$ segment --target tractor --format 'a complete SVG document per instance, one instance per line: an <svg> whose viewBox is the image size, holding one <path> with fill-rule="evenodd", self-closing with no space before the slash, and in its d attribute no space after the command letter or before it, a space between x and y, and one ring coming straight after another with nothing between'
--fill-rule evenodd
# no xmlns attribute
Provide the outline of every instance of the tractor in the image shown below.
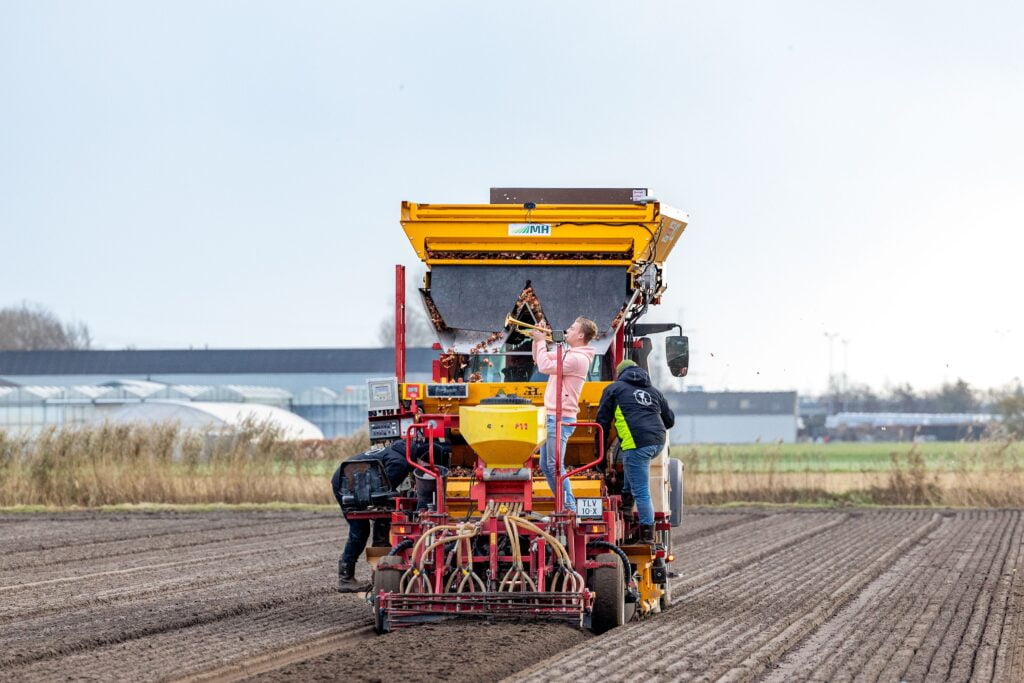
<svg viewBox="0 0 1024 683"><path fill-rule="evenodd" d="M675 555L670 531L682 522L683 464L669 455L669 443L651 463L650 482L655 512L655 544L640 543L636 512L622 506L623 467L618 446L594 419L603 389L615 378L615 367L626 357L647 369L654 335L678 331L665 337L665 357L671 375L686 376L689 360L688 340L679 324L640 322L650 307L660 303L665 289L663 264L687 226L688 217L635 188L493 188L490 204L435 204L402 202L400 224L426 270L418 295L437 336L429 381L406 381L405 266L395 266L395 376L368 380L370 441L382 445L404 437L414 482L394 489L374 463L352 463L342 476L350 516L390 521L388 543L366 549L374 573L370 601L377 632L453 618L555 620L601 633L624 623L659 613L671 603L669 576ZM531 353L530 329L549 329L560 363L562 332L579 315L598 323L597 350L581 393L575 430L564 449L556 447L555 458L567 467L552 491L537 465L538 445L545 440L545 382L561 383L561 374L538 375ZM429 458L414 460L411 445L418 440L429 444ZM578 510L566 510L562 492L569 480Z"/></svg>

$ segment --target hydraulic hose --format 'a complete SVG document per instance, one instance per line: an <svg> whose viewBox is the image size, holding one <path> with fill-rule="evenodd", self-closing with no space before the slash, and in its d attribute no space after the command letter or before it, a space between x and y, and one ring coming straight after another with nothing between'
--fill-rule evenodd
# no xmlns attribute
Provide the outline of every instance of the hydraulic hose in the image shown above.
<svg viewBox="0 0 1024 683"><path fill-rule="evenodd" d="M588 547L594 547L607 549L618 555L623 565L624 571L624 578L626 586L632 590L634 587L632 567L628 557L619 547L606 541L595 540L588 543Z"/></svg>
<svg viewBox="0 0 1024 683"><path fill-rule="evenodd" d="M413 546L414 542L410 539L405 539L397 544L388 552L387 556L396 556L403 551Z"/></svg>

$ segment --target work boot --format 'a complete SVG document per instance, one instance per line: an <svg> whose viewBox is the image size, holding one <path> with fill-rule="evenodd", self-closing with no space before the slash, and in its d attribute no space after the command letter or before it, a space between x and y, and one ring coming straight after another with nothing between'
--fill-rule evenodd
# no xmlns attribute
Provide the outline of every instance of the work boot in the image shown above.
<svg viewBox="0 0 1024 683"><path fill-rule="evenodd" d="M369 582L360 582L355 577L355 563L347 563L339 560L339 567L338 592L343 593L366 592L370 587Z"/></svg>
<svg viewBox="0 0 1024 683"><path fill-rule="evenodd" d="M654 525L648 525L640 524L639 544L654 545L655 543Z"/></svg>
<svg viewBox="0 0 1024 683"><path fill-rule="evenodd" d="M621 495L621 502L620 509L626 513L630 513L635 504L635 500L633 496L630 492L623 492Z"/></svg>

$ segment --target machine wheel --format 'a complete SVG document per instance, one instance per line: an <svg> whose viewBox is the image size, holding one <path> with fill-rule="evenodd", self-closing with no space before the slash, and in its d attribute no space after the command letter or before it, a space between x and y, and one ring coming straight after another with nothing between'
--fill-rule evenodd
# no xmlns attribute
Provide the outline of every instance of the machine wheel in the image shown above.
<svg viewBox="0 0 1024 683"><path fill-rule="evenodd" d="M625 619L624 586L624 575L621 561L618 555L613 553L604 553L596 556L595 560L599 562L615 563L613 567L601 567L594 570L591 581L591 588L596 594L592 609L591 622L591 630L596 634L600 634L623 624Z"/></svg>
<svg viewBox="0 0 1024 683"><path fill-rule="evenodd" d="M385 617L377 602L377 596L380 591L389 592L399 592L402 573L397 567L401 562L401 558L394 556L386 556L380 558L373 576L373 601L374 607L375 629L379 635L391 630L386 623Z"/></svg>
<svg viewBox="0 0 1024 683"><path fill-rule="evenodd" d="M672 589L671 588L671 578L667 578L666 582L662 587L663 593L659 600L659 606L662 611L666 610L671 604ZM661 542L666 551L666 555L672 555L672 540L671 531L666 530L661 532Z"/></svg>
<svg viewBox="0 0 1024 683"><path fill-rule="evenodd" d="M668 464L669 472L670 496L670 523L672 527L677 527L681 525L683 517L683 488L684 484L683 469L683 463L679 460L671 457Z"/></svg>

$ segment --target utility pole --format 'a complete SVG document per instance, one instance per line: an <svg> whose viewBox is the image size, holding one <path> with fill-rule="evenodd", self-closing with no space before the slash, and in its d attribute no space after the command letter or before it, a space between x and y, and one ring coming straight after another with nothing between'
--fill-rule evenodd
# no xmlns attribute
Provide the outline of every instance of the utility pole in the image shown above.
<svg viewBox="0 0 1024 683"><path fill-rule="evenodd" d="M848 394L848 376L847 372L848 366L848 349L849 339L843 338L841 342L843 346L843 364L842 387L842 395L843 411L845 412L847 408Z"/></svg>
<svg viewBox="0 0 1024 683"><path fill-rule="evenodd" d="M828 377L827 390L830 396L829 403L829 412L832 413L833 411L835 395L834 372L834 341L839 336L839 332L825 332L824 335L828 340L829 346L829 354Z"/></svg>

